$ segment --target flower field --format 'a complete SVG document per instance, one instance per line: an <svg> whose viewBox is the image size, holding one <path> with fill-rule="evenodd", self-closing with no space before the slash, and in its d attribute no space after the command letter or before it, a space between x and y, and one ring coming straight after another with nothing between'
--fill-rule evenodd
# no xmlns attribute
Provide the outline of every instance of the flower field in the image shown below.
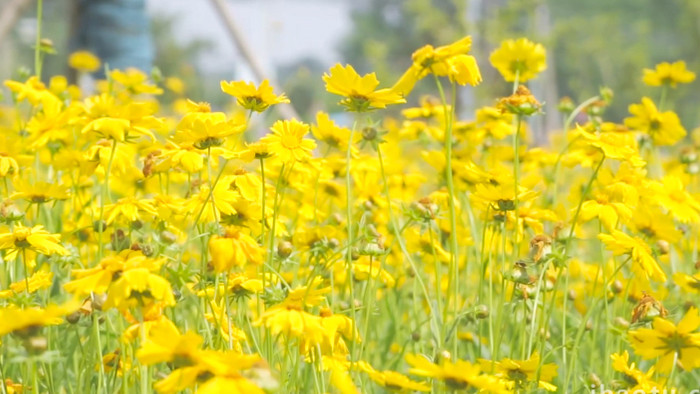
<svg viewBox="0 0 700 394"><path fill-rule="evenodd" d="M526 86L546 68L546 48L524 38L504 41L486 60L472 57L470 36L447 45L416 48L409 68L398 81L378 81L374 73L359 75L351 65L336 64L317 80L339 101L335 112L346 111L351 124L343 125L325 111L310 120L278 119L262 126L268 133L258 139L251 126L268 120L260 114L290 101L267 82L221 81L221 94L230 96L231 108L222 111L183 98L171 109L158 101L166 84L134 69L112 71L88 94L59 75L43 82L36 75L4 82L11 105L0 109L0 189L0 369L3 393L174 392L222 393L543 392L644 392L700 389L700 317L697 307L700 273L700 130L686 131L673 109L673 88L696 79L682 61L639 70L639 82L654 87L654 95L629 104L629 116L620 123L608 122L605 111L614 95L608 88L584 102L541 103ZM460 91L480 88L481 68L493 66L513 92L470 114L457 111ZM561 113L561 126L543 147L533 144L529 122L544 111ZM71 56L71 65L81 73L98 69L100 60L82 51ZM416 106L405 103L420 80L434 90Z"/></svg>

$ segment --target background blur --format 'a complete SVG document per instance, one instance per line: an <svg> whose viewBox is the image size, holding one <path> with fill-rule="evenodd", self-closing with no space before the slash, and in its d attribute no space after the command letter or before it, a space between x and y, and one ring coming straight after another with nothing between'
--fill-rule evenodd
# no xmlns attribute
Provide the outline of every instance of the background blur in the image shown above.
<svg viewBox="0 0 700 394"><path fill-rule="evenodd" d="M317 109L339 110L335 105L337 98L325 93L321 76L336 62L352 63L360 73L375 71L384 86L390 86L409 65L412 51L425 44L444 45L466 35L473 36L473 50L485 80L477 89L466 88L459 94L462 114L468 114L477 106L493 104L496 97L507 95L510 89L488 62L489 53L504 39L524 36L547 47L548 70L529 85L538 99L548 104L539 125L542 130L557 128L562 123L555 106L561 97L569 96L577 103L596 94L601 86L611 87L616 95L606 118L619 122L628 114L627 107L646 95L658 102L660 90L644 86L641 81L642 70L663 61L685 60L690 71L700 72L700 1L695 0L377 0L226 0L226 6L265 73L289 96L297 112L306 120L312 119ZM208 101L218 108L231 99L219 90L219 80L256 79L227 30L221 15L210 0L146 0L156 50L155 63L165 77L178 76L186 82L185 96L196 101ZM35 1L25 1L0 43L0 75L2 79L17 78L20 67L32 68L36 8ZM45 0L43 37L52 39L57 53L46 57L44 77L67 73L68 38L70 29L70 0ZM694 83L674 89L669 95L686 128L692 129L700 124L700 93ZM417 103L422 91L433 91L429 79L425 79L410 99ZM0 21L10 16L6 11L19 0L2 0Z"/></svg>

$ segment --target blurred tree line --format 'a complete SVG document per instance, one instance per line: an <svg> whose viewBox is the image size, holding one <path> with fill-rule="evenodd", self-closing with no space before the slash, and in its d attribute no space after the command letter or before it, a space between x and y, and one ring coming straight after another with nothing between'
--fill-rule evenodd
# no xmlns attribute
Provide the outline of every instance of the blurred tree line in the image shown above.
<svg viewBox="0 0 700 394"><path fill-rule="evenodd" d="M547 128L561 127L555 107L559 99L568 96L578 103L597 94L601 86L611 87L615 94L612 106L608 109L607 118L618 122L628 115L628 104L639 102L642 96L648 96L658 103L661 89L644 86L642 82L643 68L652 68L659 62L685 60L689 70L700 74L700 52L696 49L700 38L700 1L694 0L509 0L368 0L356 4L353 14L355 26L342 47L346 60L355 64L363 71L376 71L384 86L391 85L408 66L412 51L425 44L444 45L464 35L471 35L473 39L473 53L477 58L485 81L470 94L474 96L471 107L492 104L495 97L509 94L510 85L504 82L488 61L489 54L505 39L527 37L546 46L548 70L530 85L540 100L547 101ZM678 87L669 93L669 109L673 105L687 129L693 129L700 124L696 108L700 100L700 90L692 84ZM420 94L413 94L414 103Z"/></svg>

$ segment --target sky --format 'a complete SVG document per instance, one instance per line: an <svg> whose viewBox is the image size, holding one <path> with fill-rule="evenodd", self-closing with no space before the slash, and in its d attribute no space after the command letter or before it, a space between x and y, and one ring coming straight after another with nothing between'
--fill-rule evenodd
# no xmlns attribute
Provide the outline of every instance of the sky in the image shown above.
<svg viewBox="0 0 700 394"><path fill-rule="evenodd" d="M307 57L314 57L328 69L342 58L337 50L338 44L351 27L350 12L350 2L345 0L227 0L228 6L245 37L268 74L276 67ZM148 0L148 10L151 15L171 15L177 18L174 35L185 42L198 38L212 40L215 48L201 57L199 66L203 72L222 73L230 72L232 77L253 79L238 52L212 2L205 0Z"/></svg>

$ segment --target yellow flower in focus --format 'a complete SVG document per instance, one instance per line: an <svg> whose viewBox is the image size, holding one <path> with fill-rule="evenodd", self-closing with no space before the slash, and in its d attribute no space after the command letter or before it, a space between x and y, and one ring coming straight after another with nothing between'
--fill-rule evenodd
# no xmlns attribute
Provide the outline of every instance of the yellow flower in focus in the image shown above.
<svg viewBox="0 0 700 394"><path fill-rule="evenodd" d="M390 89L383 89L375 90L379 83L375 73L367 74L361 77L351 65L344 66L337 64L330 69L330 74L323 74L323 80L326 84L326 90L331 93L346 97L339 103L346 107L348 111L355 112L365 112L374 109L380 109L392 104L398 104L406 102L402 95Z"/></svg>
<svg viewBox="0 0 700 394"><path fill-rule="evenodd" d="M97 71L100 67L101 63L99 58L92 53L86 50L81 50L73 52L69 57L68 62L70 67L75 69L81 72L85 72L90 73Z"/></svg>
<svg viewBox="0 0 700 394"><path fill-rule="evenodd" d="M136 353L137 360L144 365L151 365L156 363L177 361L181 362L185 362L197 356L200 351L200 347L203 341L201 337L192 331L187 332L183 336L171 321L166 318L164 318L149 326L147 338L146 339Z"/></svg>
<svg viewBox="0 0 700 394"><path fill-rule="evenodd" d="M665 319L658 317L654 319L652 328L643 328L629 332L630 341L635 353L647 360L657 358L656 369L659 373L668 373L673 369L674 358L677 358L678 365L684 370L688 371L700 367L700 333L696 332L700 324L700 319L697 308L691 307L677 325Z"/></svg>
<svg viewBox="0 0 700 394"><path fill-rule="evenodd" d="M512 82L516 81L516 75L519 82L525 82L533 78L546 69L546 53L545 49L541 44L537 44L525 38L521 38L517 40L506 40L501 43L501 47L492 52L489 58L491 63L501 74L507 82Z"/></svg>
<svg viewBox="0 0 700 394"><path fill-rule="evenodd" d="M641 104L631 104L628 111L634 116L625 119L625 125L631 129L636 130L649 135L657 146L673 145L684 137L687 133L675 112L671 111L660 112L652 100L647 97L643 97Z"/></svg>
<svg viewBox="0 0 700 394"><path fill-rule="evenodd" d="M581 127L577 125L577 132L581 137L583 142L587 145L596 148L603 153L604 158L626 161L634 167L643 167L646 163L639 155L636 141L631 133L625 132L602 132L592 133L585 130Z"/></svg>
<svg viewBox="0 0 700 394"><path fill-rule="evenodd" d="M686 65L684 61L678 61L673 63L664 62L657 64L654 70L650 69L644 69L643 82L650 86L658 86L667 85L675 88L680 82L681 84L694 82L696 74L686 69Z"/></svg>
<svg viewBox="0 0 700 394"><path fill-rule="evenodd" d="M218 273L227 271L235 267L242 267L249 263L258 265L263 263L263 250L258 244L256 240L234 227L229 227L224 236L215 235L210 238L209 243L209 251L211 255L213 269Z"/></svg>
<svg viewBox="0 0 700 394"><path fill-rule="evenodd" d="M557 387L550 382L557 376L557 365L553 363L545 364L540 365L540 358L539 353L535 351L528 360L513 360L506 357L500 361L495 361L480 359L479 362L484 371L491 371L497 377L509 382L509 386L517 391L528 388L531 382L536 383L538 388L544 389L550 391L556 391Z"/></svg>
<svg viewBox="0 0 700 394"><path fill-rule="evenodd" d="M133 197L126 197L119 199L115 204L109 204L104 206L105 214L105 220L108 225L119 219L123 219L124 222L128 224L141 220L143 214L147 214L153 217L159 215L152 200Z"/></svg>
<svg viewBox="0 0 700 394"><path fill-rule="evenodd" d="M25 227L18 223L14 228L12 232L0 233L0 250L9 250L5 256L5 261L14 259L19 251L29 249L42 254L49 255L57 254L60 255L70 255L69 251L60 245L60 234L50 234L44 229L42 225L37 225L33 227Z"/></svg>
<svg viewBox="0 0 700 394"><path fill-rule="evenodd" d="M650 278L660 282L665 282L667 278L666 275L652 255L652 251L648 244L639 238L630 236L621 231L612 229L611 234L599 234L598 238L606 245L607 249L612 251L614 255L629 255L633 261L632 271L641 277Z"/></svg>
<svg viewBox="0 0 700 394"><path fill-rule="evenodd" d="M269 152L275 154L279 159L285 163L289 163L297 161L305 161L311 158L311 151L316 147L316 143L312 140L303 138L309 131L309 125L298 121L295 119L290 120L279 120L275 122L271 128L273 133L267 135L260 140L265 143Z"/></svg>
<svg viewBox="0 0 700 394"><path fill-rule="evenodd" d="M289 103L289 100L283 93L278 96L273 93L273 88L267 79L261 82L260 86L256 88L254 82L237 81L227 82L222 80L220 84L222 91L237 98L237 103L242 107L248 110L259 112L265 111L269 106L282 103Z"/></svg>

